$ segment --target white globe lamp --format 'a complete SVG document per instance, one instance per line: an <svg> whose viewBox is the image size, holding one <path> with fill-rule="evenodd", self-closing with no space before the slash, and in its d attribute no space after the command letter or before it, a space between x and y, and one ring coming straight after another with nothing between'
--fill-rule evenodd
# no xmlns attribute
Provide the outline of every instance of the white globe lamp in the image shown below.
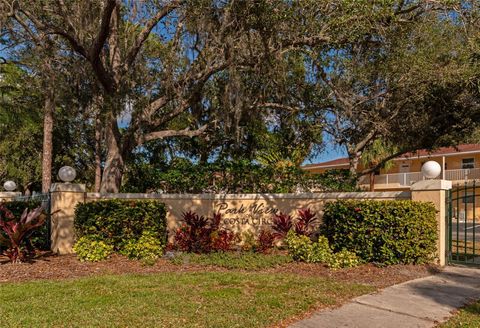
<svg viewBox="0 0 480 328"><path fill-rule="evenodd" d="M424 163L421 169L422 174L425 178L429 179L433 179L437 178L440 174L441 172L441 168L440 164L435 161L426 161L428 162Z"/></svg>
<svg viewBox="0 0 480 328"><path fill-rule="evenodd" d="M59 178L64 182L68 182L67 183L71 182L75 179L76 175L76 173L75 169L69 166L65 166L61 168L60 169L58 173Z"/></svg>
<svg viewBox="0 0 480 328"><path fill-rule="evenodd" d="M6 191L10 192L14 191L17 187L16 183L13 181L6 181L3 186Z"/></svg>

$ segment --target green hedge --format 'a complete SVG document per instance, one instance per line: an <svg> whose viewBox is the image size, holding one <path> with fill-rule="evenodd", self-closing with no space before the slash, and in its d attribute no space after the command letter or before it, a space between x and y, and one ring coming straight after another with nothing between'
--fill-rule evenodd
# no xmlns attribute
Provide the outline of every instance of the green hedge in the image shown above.
<svg viewBox="0 0 480 328"><path fill-rule="evenodd" d="M152 232L160 239L163 246L166 242L167 233L166 226L166 212L164 204L157 201L147 200L105 200L76 205L74 225L77 239L86 236L96 238L114 246L116 251L121 250L126 243L139 240L144 231Z"/></svg>
<svg viewBox="0 0 480 328"><path fill-rule="evenodd" d="M328 238L331 246L336 251L346 249L354 252L364 261L389 265L394 264L425 263L432 260L436 249L437 235L436 210L432 203L408 201L366 201L342 200L325 204L322 232Z"/></svg>

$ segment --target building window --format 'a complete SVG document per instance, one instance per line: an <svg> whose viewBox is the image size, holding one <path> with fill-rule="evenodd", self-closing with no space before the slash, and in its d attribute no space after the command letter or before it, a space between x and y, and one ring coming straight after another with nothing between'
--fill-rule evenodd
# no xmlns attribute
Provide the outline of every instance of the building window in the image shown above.
<svg viewBox="0 0 480 328"><path fill-rule="evenodd" d="M470 203L474 203L474 193L472 192L468 192L468 190L465 196L463 196L463 203L465 204Z"/></svg>
<svg viewBox="0 0 480 328"><path fill-rule="evenodd" d="M473 169L475 166L474 158L464 158L466 159L462 159L462 169Z"/></svg>

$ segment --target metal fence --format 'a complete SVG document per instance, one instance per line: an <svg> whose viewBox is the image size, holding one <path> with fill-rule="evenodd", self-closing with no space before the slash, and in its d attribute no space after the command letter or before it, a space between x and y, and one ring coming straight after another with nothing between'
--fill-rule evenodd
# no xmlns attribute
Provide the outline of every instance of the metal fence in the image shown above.
<svg viewBox="0 0 480 328"><path fill-rule="evenodd" d="M480 235L480 217L477 216L480 214L480 189L479 181L472 181L455 185L451 190L447 192L447 233L448 259L450 263L469 265L480 266L480 245L479 241Z"/></svg>
<svg viewBox="0 0 480 328"><path fill-rule="evenodd" d="M33 201L40 202L43 207L46 216L45 225L43 228L37 230L32 236L33 238L37 238L44 241L43 249L49 250L51 245L50 246L51 240L50 241L51 229L51 197L50 193L36 193L28 196L18 196L14 198L14 201L29 202Z"/></svg>

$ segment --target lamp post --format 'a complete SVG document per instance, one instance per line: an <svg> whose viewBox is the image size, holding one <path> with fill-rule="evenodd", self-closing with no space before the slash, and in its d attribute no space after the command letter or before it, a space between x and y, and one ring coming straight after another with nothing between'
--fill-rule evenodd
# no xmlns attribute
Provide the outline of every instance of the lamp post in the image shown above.
<svg viewBox="0 0 480 328"><path fill-rule="evenodd" d="M429 179L433 179L437 178L440 174L442 169L441 168L440 164L435 161L426 161L428 162L424 163L421 169L422 174L425 178Z"/></svg>
<svg viewBox="0 0 480 328"><path fill-rule="evenodd" d="M5 190L9 192L13 192L17 187L16 183L14 181L8 180L10 181L6 181L3 186Z"/></svg>
<svg viewBox="0 0 480 328"><path fill-rule="evenodd" d="M64 166L59 170L58 174L59 178L64 182L69 183L73 181L76 177L76 173L75 169L69 166Z"/></svg>

